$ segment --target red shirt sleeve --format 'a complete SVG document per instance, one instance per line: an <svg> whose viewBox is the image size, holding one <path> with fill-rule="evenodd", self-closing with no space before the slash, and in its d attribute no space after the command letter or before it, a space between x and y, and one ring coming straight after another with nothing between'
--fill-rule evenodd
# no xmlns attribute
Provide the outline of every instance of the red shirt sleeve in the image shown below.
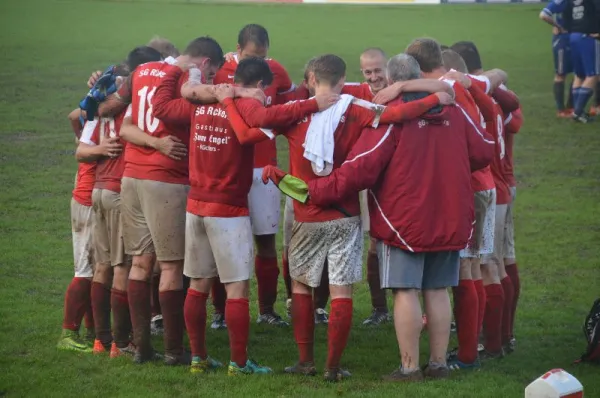
<svg viewBox="0 0 600 398"><path fill-rule="evenodd" d="M505 133L515 134L519 132L521 128L523 121L523 116L520 108L515 111L509 114L508 115L505 120Z"/></svg>
<svg viewBox="0 0 600 398"><path fill-rule="evenodd" d="M471 82L471 87L474 85L478 87L484 94L490 94L491 88L491 84L489 78L483 75L467 75Z"/></svg>
<svg viewBox="0 0 600 398"><path fill-rule="evenodd" d="M304 84L296 87L295 90L286 93L278 94L275 98L275 104L279 105L284 104L291 101L305 100L309 98L310 96L308 89Z"/></svg>
<svg viewBox="0 0 600 398"><path fill-rule="evenodd" d="M127 104L131 103L132 95L132 77L134 72L133 72L128 76L127 76L125 80L119 88L117 92L116 93L116 97L123 102Z"/></svg>
<svg viewBox="0 0 600 398"><path fill-rule="evenodd" d="M495 149L495 142L491 136L480 126L480 124L471 119L467 112L462 107L457 106L464 116L464 121L471 171L475 171L483 168L490 164L493 158ZM461 115L457 113L457 119Z"/></svg>
<svg viewBox="0 0 600 398"><path fill-rule="evenodd" d="M271 61L270 65L273 75L273 80L272 84L276 87L277 94L283 94L287 92L293 91L294 85L290 78L288 73L282 65L275 61Z"/></svg>
<svg viewBox="0 0 600 398"><path fill-rule="evenodd" d="M341 201L349 195L374 186L380 175L387 165L395 152L396 146L393 134L394 125L383 125L375 129L369 128L364 129L363 133L353 147L346 161L338 168L334 170L329 176L308 181L309 197L310 203L320 206L326 206Z"/></svg>
<svg viewBox="0 0 600 398"><path fill-rule="evenodd" d="M380 120L373 120L378 123L390 124L393 123L400 123L407 120L413 119L425 113L439 104L439 98L433 94L422 99L405 103L385 107L379 119Z"/></svg>
<svg viewBox="0 0 600 398"><path fill-rule="evenodd" d="M517 97L515 93L501 85L496 89L492 93L493 98L497 101L501 108L504 114L508 114L517 110L520 106L519 98Z"/></svg>
<svg viewBox="0 0 600 398"><path fill-rule="evenodd" d="M296 101L291 102L281 105L276 105L268 107L264 107L259 101L252 99L241 99L235 102L238 110L246 123L251 127L262 127L269 128L286 127L297 122L306 116L312 113L318 112L318 106L315 99Z"/></svg>
<svg viewBox="0 0 600 398"><path fill-rule="evenodd" d="M187 125L190 121L190 115L194 109L194 105L183 98L177 98L177 93L179 86L179 80L183 72L178 66L167 66L165 69L166 74L162 80L155 93L152 100L153 108L153 116L159 119L165 123L174 123Z"/></svg>
<svg viewBox="0 0 600 398"><path fill-rule="evenodd" d="M472 84L468 91L471 95L479 108L483 117L486 122L496 122L495 117L494 104L492 98L486 94L483 90L481 90L480 86L476 84Z"/></svg>
<svg viewBox="0 0 600 398"><path fill-rule="evenodd" d="M246 123L237 108L235 101L231 98L227 98L223 103L227 116L229 122L234 131L239 142L244 145L254 144L274 138L274 132L268 129L256 128L250 128Z"/></svg>
<svg viewBox="0 0 600 398"><path fill-rule="evenodd" d="M362 98L363 91L362 87L362 83L346 83L343 87L341 93L342 94L346 94L351 95L358 98Z"/></svg>

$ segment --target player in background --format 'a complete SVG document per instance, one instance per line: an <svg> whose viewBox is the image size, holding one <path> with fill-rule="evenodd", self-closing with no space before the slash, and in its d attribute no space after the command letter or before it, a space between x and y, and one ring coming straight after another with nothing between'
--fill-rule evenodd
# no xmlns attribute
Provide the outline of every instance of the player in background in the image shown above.
<svg viewBox="0 0 600 398"><path fill-rule="evenodd" d="M592 120L585 111L588 102L598 88L598 84L600 72L600 0L569 0L563 12L563 17L570 33L570 41L573 67L575 76L573 86L573 97L574 105L573 120L584 123Z"/></svg>
<svg viewBox="0 0 600 398"><path fill-rule="evenodd" d="M514 288L514 297L509 329L508 332L509 335L504 337L505 341L508 337L509 345L504 347L505 351L512 352L516 347L516 340L514 332L514 325L519 296L521 288L515 248L514 217L514 205L517 194L516 182L514 173L513 156L514 135L520 131L523 122L523 118L521 108L508 114L504 121L505 129L505 140L506 152L504 168L505 178L509 187L511 195L511 201L507 209L506 223L504 245L504 263L506 272L510 278Z"/></svg>
<svg viewBox="0 0 600 398"><path fill-rule="evenodd" d="M125 111L115 117L95 119L95 128L85 128L76 153L78 161L86 163L97 162L96 181L92 197L94 213L94 245L96 257L96 264L92 289L92 304L95 316L96 340L94 344L94 353L102 353L110 349L110 356L114 358L126 354L133 354L134 350L130 343L131 324L127 294L127 282L132 259L124 254L120 205L121 180L124 168L124 161L119 134ZM128 54L126 62L121 68L126 70L121 74L126 74L142 63L160 61L162 54L150 47L144 46L136 48ZM112 332L110 319L111 309L113 317Z"/></svg>
<svg viewBox="0 0 600 398"><path fill-rule="evenodd" d="M258 290L259 315L256 322L261 324L289 326L275 311L274 307L277 296L278 278L280 271L277 263L276 234L279 228L281 194L273 184L263 185L260 179L265 165L277 165L277 152L275 140L257 143L254 153L254 174L252 187L249 194L250 215L254 239L256 246L255 268ZM268 56L270 41L267 30L262 26L255 24L250 24L243 27L238 35L237 49L216 74L214 84L233 83L235 72L241 60L251 57L257 57L266 60L273 74L273 82L265 88L266 105L269 106L282 102L277 96L293 91L295 87L283 66ZM225 297L222 283L216 283L212 289L213 296L214 314L212 328L217 329L227 326L223 315Z"/></svg>
<svg viewBox="0 0 600 398"><path fill-rule="evenodd" d="M557 117L570 118L573 112L572 83L568 91L568 99L565 107L564 97L566 77L573 72L569 33L563 24L563 17L564 3L570 0L551 0L541 12L539 18L552 26L552 47L555 72L553 89L554 97L557 109Z"/></svg>
<svg viewBox="0 0 600 398"><path fill-rule="evenodd" d="M476 103L480 106L488 133L493 136L496 141L496 153L491 165L491 170L496 188L496 207L494 225L494 237L493 252L483 256L481 270L487 297L484 319L484 345L485 349L480 355L481 359L499 358L503 356L505 352L502 345L508 346L509 342L507 338L510 327L511 314L514 298L514 289L511 279L507 274L504 265L504 238L508 205L512 199L509 188L504 177L504 159L505 155L504 130L504 114L498 102L474 90ZM477 48L473 42L464 41L453 44L452 48L463 58L470 74L479 75L483 74L482 62ZM514 109L518 109L518 102Z"/></svg>
<svg viewBox="0 0 600 398"><path fill-rule="evenodd" d="M175 124L164 123L154 115L152 99L159 84L166 74L164 70L176 60L171 58L164 62L145 63L132 72L129 79L118 91L117 102L132 105L131 114L125 117L120 134L128 143L125 149L125 168L122 181L121 208L124 228L123 233L126 253L133 256L133 265L129 276L128 293L136 353L133 360L138 364L155 358L150 339L151 301L151 282L155 254L161 269L159 297L163 318L164 332L165 364L170 365L189 363L189 359L183 349L183 331L184 327L183 310L184 297L183 284L183 263L185 247L185 209L187 194L189 190L187 151L189 136L187 129ZM210 80L222 62L222 49L213 38L201 37L191 41L178 61L196 65L199 71L198 79ZM213 86L201 85L198 90L210 93ZM185 76L177 84L183 85Z"/></svg>
<svg viewBox="0 0 600 398"><path fill-rule="evenodd" d="M92 199L92 192L95 180L96 163L79 163L71 200L71 217L74 263L74 276L67 288L64 301L64 310L62 332L57 345L57 349L84 352L91 352L92 350L80 337L79 331L82 320L85 315L87 332L86 339L94 340L94 326L93 317L85 314L91 313L91 282L93 277L94 255L92 242L93 222ZM68 116L76 137L78 143L82 130L79 120L81 113L77 108ZM88 121L85 125L92 123Z"/></svg>
<svg viewBox="0 0 600 398"><path fill-rule="evenodd" d="M475 225L481 226L475 229L469 246L460 252L460 260L459 284L453 291L455 299L455 314L459 343L459 356L464 363L476 365L477 355L477 341L479 321L483 322L483 317L486 300L478 260L481 254L493 250L493 227L495 203L495 186L489 166L481 170L475 171L472 176L472 187L475 194L475 204L479 203L480 212ZM406 49L406 53L414 57L420 64L423 77L443 79L448 70L444 67L442 51L436 40L425 38L415 39ZM470 119L477 122L482 120L481 114L470 93L461 85L450 79L444 79L455 88L457 104L463 108ZM483 79L486 87L486 93L493 86L498 86L505 78L505 72L495 70Z"/></svg>
<svg viewBox="0 0 600 398"><path fill-rule="evenodd" d="M233 102L225 99L235 96L235 90L232 86L220 91L226 95L218 96L225 105L194 105L184 99L174 98L175 85L183 72L179 67L169 67L154 99L155 113L162 121L186 125L190 130L191 141L190 156L190 171L191 191L187 202L185 274L191 278L190 290L185 303L185 320L192 347L192 372L203 372L221 365L207 356L205 339L206 321L206 303L211 286L218 276L225 285L228 294L225 307L231 350L230 375L260 373L270 373L271 369L258 365L246 356L249 331L249 282L252 272L253 243L249 212L249 193L252 183L255 141L248 141L242 136L237 136L229 124L224 107ZM320 109L318 99L288 103L263 109L260 102L249 98L236 100L238 106L243 109L253 104L259 106L257 117L263 117L269 127L283 127L291 125L307 115ZM241 60L235 72L235 80L242 88L262 90L272 82L273 75L266 60L254 57ZM268 138L266 129L261 138ZM236 245L231 246L232 239Z"/></svg>
<svg viewBox="0 0 600 398"><path fill-rule="evenodd" d="M358 195L350 195L340 202L338 208L323 208L294 202L295 221L289 248L289 257L293 296L292 304L294 335L299 351L299 362L285 369L286 374L316 375L314 359L314 330L312 289L320 284L325 258L328 262L329 286L332 299L328 330L328 352L324 377L328 381L338 381L351 375L340 367L340 360L348 340L352 319L352 285L362 278L362 255L363 237L359 215L360 209ZM452 101L450 94L437 93L415 103L386 108L349 96L335 105L339 118L337 127L331 126L335 144L333 169L339 167L358 138L363 128L381 123L399 122L416 117L442 101ZM313 58L307 66L308 86L311 95L340 94L345 78L346 63L337 56L329 54ZM290 173L306 181L318 178L314 171L316 166L304 157L304 143L310 130L317 131L321 129L316 123L311 127L315 116L311 115L289 129L277 132L287 137L290 147ZM254 117L255 111L227 107L227 115L236 131L240 125L257 128L265 123L260 117ZM267 166L263 174L263 182L270 180L278 185L284 173L273 166Z"/></svg>

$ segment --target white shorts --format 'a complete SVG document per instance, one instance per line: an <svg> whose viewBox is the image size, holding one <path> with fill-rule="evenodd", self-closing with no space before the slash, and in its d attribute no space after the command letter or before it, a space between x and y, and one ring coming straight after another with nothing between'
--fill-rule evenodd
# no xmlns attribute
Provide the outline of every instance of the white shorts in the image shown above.
<svg viewBox="0 0 600 398"><path fill-rule="evenodd" d="M184 275L195 279L214 278L218 276L222 283L228 283L249 280L253 274L254 256L254 245L249 217L233 217L229 218L213 217L202 217L186 212Z"/></svg>
<svg viewBox="0 0 600 398"><path fill-rule="evenodd" d="M516 198L516 187L510 187L511 197L511 202L508 206L507 210L505 230L504 243L504 258L512 260L516 259L515 245L514 224L514 202Z"/></svg>
<svg viewBox="0 0 600 398"><path fill-rule="evenodd" d="M281 193L275 184L270 180L267 185L262 182L262 176L263 168L255 168L253 172L253 182L249 193L248 202L253 235L272 235L277 233L279 229L279 224L281 200Z"/></svg>
<svg viewBox="0 0 600 398"><path fill-rule="evenodd" d="M288 258L291 278L303 284L314 288L320 285L322 273L327 259L329 281L330 285L348 286L358 282L362 279L362 263L364 239L360 219L358 216L322 222L294 222L291 240L289 246Z"/></svg>
<svg viewBox="0 0 600 398"><path fill-rule="evenodd" d="M288 249L291 238L294 220L294 214L293 199L287 195L286 197L284 209L284 214L283 221L284 219L283 232L283 247Z"/></svg>
<svg viewBox="0 0 600 398"><path fill-rule="evenodd" d="M369 233L370 229L370 220L368 204L368 190L364 190L359 192L360 210L360 215L363 232Z"/></svg>
<svg viewBox="0 0 600 398"><path fill-rule="evenodd" d="M474 192L474 204L475 218L472 233L466 248L460 251L460 258L478 258L482 255L494 253L494 231L496 203L496 189Z"/></svg>
<svg viewBox="0 0 600 398"><path fill-rule="evenodd" d="M508 206L507 204L497 204L496 206L494 236L494 248L493 253L484 255L481 263L491 265L493 264L499 266L503 264L504 254L504 243L506 219Z"/></svg>
<svg viewBox="0 0 600 398"><path fill-rule="evenodd" d="M72 237L73 243L74 265L74 276L82 278L92 278L94 270L94 248L92 239L93 223L93 210L92 206L84 206L72 198L71 204Z"/></svg>

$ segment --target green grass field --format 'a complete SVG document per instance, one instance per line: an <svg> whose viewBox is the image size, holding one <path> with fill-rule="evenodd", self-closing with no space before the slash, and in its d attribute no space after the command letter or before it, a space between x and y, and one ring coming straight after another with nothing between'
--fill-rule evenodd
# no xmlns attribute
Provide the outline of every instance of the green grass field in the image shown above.
<svg viewBox="0 0 600 398"><path fill-rule="evenodd" d="M2 69L0 77L0 396L286 396L391 396L519 397L528 383L550 368L563 367L578 377L586 388L586 396L600 396L599 368L571 363L585 350L581 324L593 300L599 295L600 189L600 129L598 125L577 125L555 118L551 92L552 70L549 29L536 18L542 5L479 5L383 7L346 6L195 4L164 1L5 0L0 3ZM146 43L155 33L167 37L183 48L190 39L210 33L227 51L234 50L238 30L246 23L260 23L268 28L272 39L271 55L285 65L295 81L300 79L305 61L315 55L331 51L343 57L348 63L348 80L359 80L358 54L367 46L380 46L391 54L400 53L414 36L431 36L447 44L468 38L478 43L486 68L499 67L509 71L510 85L521 97L526 121L516 143L516 166L519 189L516 211L517 249L523 288L516 327L518 351L500 362L487 363L480 372L455 376L447 381L407 385L383 385L378 378L399 364L393 326L372 330L360 324L371 311L366 282L356 287L354 326L343 362L355 375L350 381L330 386L317 379L299 379L281 375L230 379L224 372L196 378L184 368L166 368L159 364L135 367L130 362L56 351L55 345L60 333L64 292L73 274L69 204L76 168L73 138L66 117L86 92L85 83L90 72L123 59L132 47ZM292 331L252 326L250 355L280 372L297 359ZM211 355L223 361L229 356L226 332L207 332ZM321 370L326 354L326 328L317 328L317 362ZM283 141L280 147L280 165L288 165ZM258 309L253 302L252 313L255 320ZM283 295L277 307L283 313Z"/></svg>

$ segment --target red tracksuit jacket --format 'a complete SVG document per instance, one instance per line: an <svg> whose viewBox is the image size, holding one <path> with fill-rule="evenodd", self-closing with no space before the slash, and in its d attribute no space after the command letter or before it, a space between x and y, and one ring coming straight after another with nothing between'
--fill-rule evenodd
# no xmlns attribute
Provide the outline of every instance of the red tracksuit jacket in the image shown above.
<svg viewBox="0 0 600 398"><path fill-rule="evenodd" d="M350 193L369 188L370 232L371 236L390 245L414 252L457 251L465 247L471 233L474 216L471 182L471 172L490 165L494 152L494 141L460 106L445 107L439 114L424 116L396 126L390 125L364 131L343 165L326 178L320 178L309 182L309 198L314 205L326 206L335 203Z"/></svg>

